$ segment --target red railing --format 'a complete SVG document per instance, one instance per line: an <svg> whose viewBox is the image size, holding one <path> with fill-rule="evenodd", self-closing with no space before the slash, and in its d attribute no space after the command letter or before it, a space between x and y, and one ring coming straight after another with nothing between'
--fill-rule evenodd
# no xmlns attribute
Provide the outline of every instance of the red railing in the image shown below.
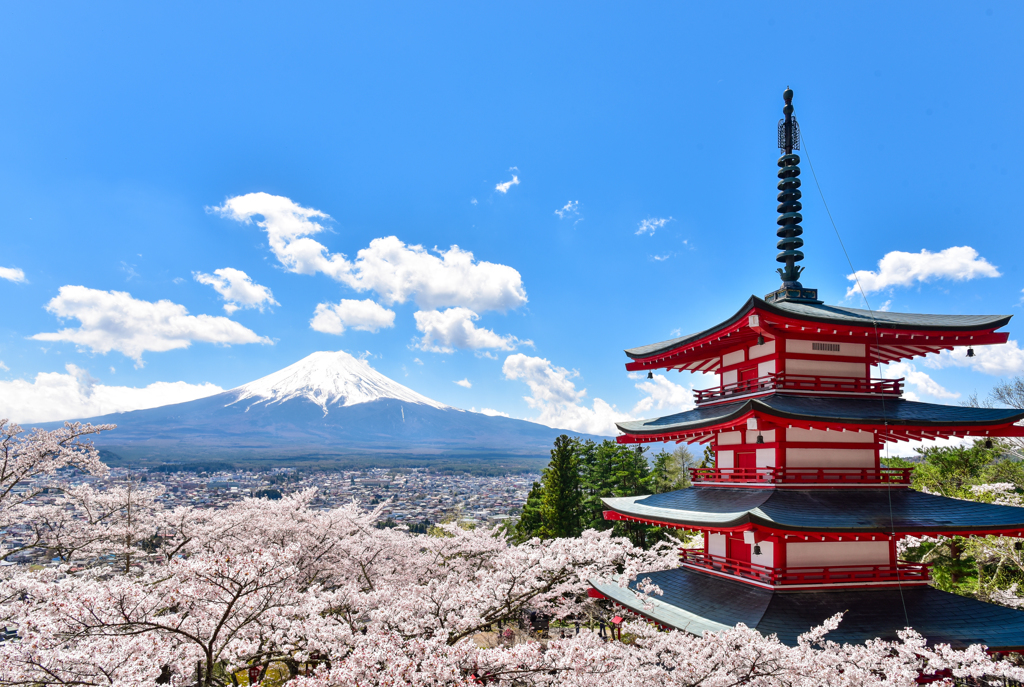
<svg viewBox="0 0 1024 687"><path fill-rule="evenodd" d="M821 484L868 484L909 485L911 481L912 468L860 468L824 467L820 468L800 467L720 468L700 467L690 469L691 481L707 483L804 484L808 485Z"/></svg>
<svg viewBox="0 0 1024 687"><path fill-rule="evenodd" d="M883 582L926 583L930 580L928 564L899 562L895 565L854 565L775 568L733 560L709 554L702 549L680 549L680 559L683 564L754 580L775 586L798 585L862 584Z"/></svg>
<svg viewBox="0 0 1024 687"><path fill-rule="evenodd" d="M800 391L819 393L832 393L901 395L904 379L885 379L873 378L867 379L795 375L781 372L717 387L694 391L695 402L699 404L723 399L734 396L776 390Z"/></svg>

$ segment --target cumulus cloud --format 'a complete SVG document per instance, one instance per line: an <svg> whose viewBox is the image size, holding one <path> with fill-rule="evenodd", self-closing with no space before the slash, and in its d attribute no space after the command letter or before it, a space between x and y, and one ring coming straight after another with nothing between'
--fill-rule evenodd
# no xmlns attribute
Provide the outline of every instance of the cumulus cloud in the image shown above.
<svg viewBox="0 0 1024 687"><path fill-rule="evenodd" d="M668 222L672 221L673 218L670 217L666 218L649 218L641 221L635 234L638 235L649 234L653 236L657 229L663 228Z"/></svg>
<svg viewBox="0 0 1024 687"><path fill-rule="evenodd" d="M224 310L230 315L240 309L247 308L259 309L263 313L264 307L281 304L275 301L269 288L255 283L244 271L232 268L216 269L212 275L199 272L193 273L194 278L199 283L212 286L225 301Z"/></svg>
<svg viewBox="0 0 1024 687"><path fill-rule="evenodd" d="M191 384L184 382L156 382L141 388L100 385L87 371L72 364L67 364L64 372L38 373L33 381L20 380L0 381L0 415L19 423L43 422L90 417L185 402L223 392L222 388L211 383Z"/></svg>
<svg viewBox="0 0 1024 687"><path fill-rule="evenodd" d="M619 433L614 423L651 415L651 411L680 412L694 407L692 393L695 384L684 386L672 382L664 376L657 374L649 381L643 373L631 373L630 378L638 381L634 386L645 395L630 412L620 411L616 406L598 398L593 399L589 407L586 403L587 390L577 390L573 380L579 372L556 366L546 359L517 353L507 357L503 366L503 373L506 379L524 381L530 389L530 395L523 397L528 406L539 412L533 421L556 428L602 435L614 435ZM706 387L713 386L717 379L713 374L709 380L702 375L696 378L696 384Z"/></svg>
<svg viewBox="0 0 1024 687"><path fill-rule="evenodd" d="M0 267L0 279L11 281L17 283L23 283L26 281L24 272L21 268L5 267Z"/></svg>
<svg viewBox="0 0 1024 687"><path fill-rule="evenodd" d="M295 273L310 274L321 272L358 291L375 291L386 306L413 299L419 307L427 309L458 306L469 308L477 312L513 309L527 303L520 273L509 266L475 260L473 253L454 246L446 250L428 250L420 245L407 245L394 236L375 239L350 262L344 254L328 252L327 247L309 237L325 230L317 220L330 219L327 215L317 210L302 207L287 198L261 193L254 193L228 199L224 204L211 210L231 219L249 223L258 215L264 219L255 223L267 233L270 249L285 268Z"/></svg>
<svg viewBox="0 0 1024 687"><path fill-rule="evenodd" d="M35 334L34 340L70 342L100 354L117 351L134 360L137 368L143 366L142 355L146 351L160 352L189 347L193 340L224 345L253 343L272 344L272 341L225 317L205 315L191 316L185 307L167 300L152 302L136 299L126 292L96 290L81 286L63 286L45 309L60 318L77 319L81 324L76 328L66 328L56 332Z"/></svg>
<svg viewBox="0 0 1024 687"><path fill-rule="evenodd" d="M480 317L474 312L466 308L450 308L443 311L419 311L414 314L417 329L424 335L416 345L419 349L435 352L450 353L457 349L485 349L512 350L521 345L532 345L531 341L522 341L511 335L500 336L491 330L479 328L472 323Z"/></svg>
<svg viewBox="0 0 1024 687"><path fill-rule="evenodd" d="M882 369L883 378L892 379L905 378L905 385L914 386L915 392L908 391L903 395L910 400L918 400L920 394L942 399L952 399L959 398L960 394L946 389L924 372L916 369L913 363L902 361L885 365Z"/></svg>
<svg viewBox="0 0 1024 687"><path fill-rule="evenodd" d="M943 351L939 354L929 354L922 363L927 367L934 369L939 369L951 367L968 367L980 372L995 376L1004 376L1024 373L1024 352L1015 340L1010 340L1006 344L979 346L974 349L975 357L967 357L967 347L956 347L951 351Z"/></svg>
<svg viewBox="0 0 1024 687"><path fill-rule="evenodd" d="M566 205L559 209L557 209L553 212L561 219L563 219L567 216L579 214L578 205L578 201L573 201L569 200Z"/></svg>
<svg viewBox="0 0 1024 687"><path fill-rule="evenodd" d="M512 417L507 413L493 409L487 408L483 408L479 411L472 411L474 412L478 412L485 415L490 416L507 417L505 418Z"/></svg>
<svg viewBox="0 0 1024 687"><path fill-rule="evenodd" d="M878 271L860 270L846 277L854 283L847 290L847 298L859 293L858 283L865 293L872 293L896 286L910 286L916 283L926 283L938 278L962 281L983 277L1001 277L997 268L979 255L976 250L968 246L954 246L933 254L925 249L918 253L895 251L886 254L878 263Z"/></svg>
<svg viewBox="0 0 1024 687"><path fill-rule="evenodd" d="M395 313L371 300L361 300L343 299L338 303L321 303L316 306L314 316L310 322L310 328L325 333L341 335L347 328L375 333L383 328L394 327Z"/></svg>
<svg viewBox="0 0 1024 687"><path fill-rule="evenodd" d="M517 175L513 175L512 179L509 181L496 184L496 190L502 194L506 194L511 187L520 183Z"/></svg>
<svg viewBox="0 0 1024 687"><path fill-rule="evenodd" d="M455 384L468 389L472 387L472 383L467 379L469 378L465 378L461 380L454 381Z"/></svg>

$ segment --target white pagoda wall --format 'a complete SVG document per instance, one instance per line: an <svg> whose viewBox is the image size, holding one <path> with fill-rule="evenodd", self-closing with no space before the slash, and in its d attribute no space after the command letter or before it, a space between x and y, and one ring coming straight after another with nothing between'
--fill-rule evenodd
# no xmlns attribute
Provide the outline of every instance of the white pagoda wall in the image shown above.
<svg viewBox="0 0 1024 687"><path fill-rule="evenodd" d="M835 566L854 565L890 565L890 549L888 541L865 541L863 542L794 542L786 543L786 563L788 567Z"/></svg>

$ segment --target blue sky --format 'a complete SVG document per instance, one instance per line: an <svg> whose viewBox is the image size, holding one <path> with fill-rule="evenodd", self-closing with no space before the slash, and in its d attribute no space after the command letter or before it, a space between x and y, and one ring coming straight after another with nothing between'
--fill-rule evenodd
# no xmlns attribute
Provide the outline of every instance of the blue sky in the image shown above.
<svg viewBox="0 0 1024 687"><path fill-rule="evenodd" d="M1022 5L1010 3L795 4L784 12L766 3L362 4L6 4L0 10L0 246L0 362L0 413L28 421L75 410L126 408L238 386L320 350L347 350L420 393L461 408L487 409L594 431L618 416L678 411L694 380L674 373L651 384L626 376L622 349L701 329L732 314L750 296L775 289L775 129L789 85L806 146L855 269L873 271L871 304L895 311L1020 314L1022 291L1019 189L1022 183ZM922 400L954 403L1024 371L1024 353L1014 344L972 360L914 361L912 392ZM810 176L804 155L805 283L830 303L863 304L846 296L851 272ZM1015 318L1008 330L1019 341L1023 319ZM277 207L277 224L257 211Z"/></svg>

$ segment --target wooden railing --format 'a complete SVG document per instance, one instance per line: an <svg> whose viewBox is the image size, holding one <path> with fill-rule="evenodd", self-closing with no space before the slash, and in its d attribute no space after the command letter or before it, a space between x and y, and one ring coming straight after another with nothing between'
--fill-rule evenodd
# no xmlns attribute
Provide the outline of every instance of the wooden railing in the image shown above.
<svg viewBox="0 0 1024 687"><path fill-rule="evenodd" d="M899 562L895 565L853 565L774 568L735 560L709 554L702 549L680 549L680 559L683 564L754 580L775 586L797 585L865 584L882 582L905 583L926 583L930 580L928 564Z"/></svg>
<svg viewBox="0 0 1024 687"><path fill-rule="evenodd" d="M744 483L767 484L803 484L811 486L817 484L864 484L907 485L911 483L912 468L860 468L824 467L820 468L800 467L720 468L700 467L690 469L691 481L695 483Z"/></svg>
<svg viewBox="0 0 1024 687"><path fill-rule="evenodd" d="M816 393L839 393L899 396L902 392L904 379L891 379L869 378L869 379L796 375L784 373L777 373L716 387L694 391L695 401L698 404L721 400L729 397L778 390L798 391Z"/></svg>

